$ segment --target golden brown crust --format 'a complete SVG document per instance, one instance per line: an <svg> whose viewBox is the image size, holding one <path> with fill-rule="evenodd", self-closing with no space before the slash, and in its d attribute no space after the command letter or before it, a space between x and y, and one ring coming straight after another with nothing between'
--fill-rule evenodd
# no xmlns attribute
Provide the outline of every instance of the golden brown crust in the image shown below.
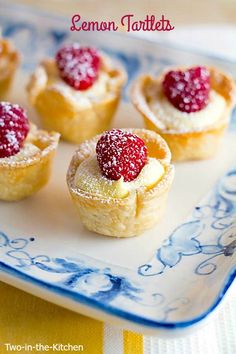
<svg viewBox="0 0 236 354"><path fill-rule="evenodd" d="M109 236L120 237L129 237L139 235L156 224L160 219L164 212L169 189L172 183L174 175L174 171L173 167L170 163L171 155L168 147L164 140L157 134L151 131L140 129L128 129L133 133L141 137L145 142L147 146L149 156L157 158L163 165L165 169L165 174L157 185L149 190L142 188L132 192L125 198L107 198L95 197L78 189L74 185L74 179L77 168L87 158L95 154L96 143L100 136L97 136L92 139L81 144L75 153L70 164L67 175L67 182L70 193L79 213L82 222L88 229L97 233Z"/></svg>
<svg viewBox="0 0 236 354"><path fill-rule="evenodd" d="M0 159L0 200L9 201L16 201L27 197L33 194L43 187L47 183L50 176L52 162L57 146L59 138L59 133L48 133L41 130L37 130L33 124L28 139L26 140L39 148L40 152L29 158L19 161L12 159Z"/></svg>
<svg viewBox="0 0 236 354"><path fill-rule="evenodd" d="M123 69L119 68L115 69L104 59L102 68L109 76L114 83L110 88L110 90L104 99L91 102L91 106L78 108L70 99L59 90L58 91L49 86L40 88L41 80L40 75L42 75L42 68L33 75L27 88L32 105L33 104L40 116L44 127L48 130L53 130L58 131L63 139L73 143L79 143L100 133L109 128L113 117L119 102L122 88L126 80L126 75Z"/></svg>
<svg viewBox="0 0 236 354"><path fill-rule="evenodd" d="M151 97L154 97L157 85L159 86L162 81L166 71L161 75L155 79L148 75L144 75L137 79L133 86L131 93L131 98L134 105L142 115L146 127L159 133L165 139L169 146L171 151L173 160L178 161L206 159L215 155L219 147L229 122L230 114L235 103L236 99L236 89L234 81L227 75L216 68L210 67L211 87L225 99L226 103L226 108L223 115L218 122L204 129L191 132L181 132L173 130L167 130L163 125L162 120L158 119L158 118L151 109L149 104Z"/></svg>
<svg viewBox="0 0 236 354"><path fill-rule="evenodd" d="M5 39L0 39L0 62L3 57L5 62L2 66L0 64L0 99L4 99L4 98L8 91L12 82L15 72L19 64L20 60L20 56L10 41Z"/></svg>

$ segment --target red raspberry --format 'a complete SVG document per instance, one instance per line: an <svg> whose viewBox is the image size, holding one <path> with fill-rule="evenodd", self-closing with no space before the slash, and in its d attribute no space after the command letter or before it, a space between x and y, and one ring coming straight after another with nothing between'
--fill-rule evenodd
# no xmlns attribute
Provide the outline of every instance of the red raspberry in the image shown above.
<svg viewBox="0 0 236 354"><path fill-rule="evenodd" d="M100 57L96 49L91 48L87 47L80 47L77 43L72 45L63 47L57 52L56 57L56 61L59 72L61 77L65 82L76 90L85 90L92 86L97 79L100 66Z"/></svg>
<svg viewBox="0 0 236 354"><path fill-rule="evenodd" d="M198 66L185 71L171 71L167 73L164 79L163 84L163 90L165 94L168 99L175 107L181 111L188 113L200 111L202 109L207 105L209 100L210 84L210 74L207 68Z"/></svg>
<svg viewBox="0 0 236 354"><path fill-rule="evenodd" d="M0 158L3 158L12 156L19 152L27 135L29 131L29 122L25 111L19 105L6 102L0 102Z"/></svg>
<svg viewBox="0 0 236 354"><path fill-rule="evenodd" d="M134 180L139 174L147 161L147 148L143 140L136 135L132 134L128 132L117 129L114 129L103 134L99 140L96 147L97 159L101 170L103 175L109 179L114 180L118 180L123 176L125 182Z"/></svg>

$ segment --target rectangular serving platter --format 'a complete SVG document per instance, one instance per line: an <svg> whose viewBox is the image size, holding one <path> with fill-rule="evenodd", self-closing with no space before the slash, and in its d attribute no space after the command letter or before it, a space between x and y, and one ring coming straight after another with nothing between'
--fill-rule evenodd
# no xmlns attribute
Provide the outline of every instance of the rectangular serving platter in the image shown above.
<svg viewBox="0 0 236 354"><path fill-rule="evenodd" d="M67 191L65 176L71 157L77 146L60 142L52 177L49 184L35 196L17 203L0 203L0 280L45 299L83 314L141 332L172 336L191 331L212 315L222 302L229 288L234 291L233 281L235 277L236 249L236 114L234 113L223 145L216 157L211 160L176 164L176 177L170 194L165 218L158 226L139 237L124 239L115 239L97 235L85 230L79 221ZM137 75L147 72L157 75L164 67L172 65L204 64L219 66L236 77L236 67L235 63L118 33L73 33L69 31L70 26L69 19L38 12L30 8L8 5L0 0L0 25L3 35L11 38L22 53L22 63L9 96L10 101L18 103L27 108L30 119L40 125L34 112L28 104L25 89L30 74L42 58L53 55L61 43L76 41L86 44L92 44L103 50L124 66L128 74L128 82L124 90L123 99L114 121L114 127L142 127L142 119L129 102L129 90L133 80ZM12 16L17 9L17 17Z"/></svg>

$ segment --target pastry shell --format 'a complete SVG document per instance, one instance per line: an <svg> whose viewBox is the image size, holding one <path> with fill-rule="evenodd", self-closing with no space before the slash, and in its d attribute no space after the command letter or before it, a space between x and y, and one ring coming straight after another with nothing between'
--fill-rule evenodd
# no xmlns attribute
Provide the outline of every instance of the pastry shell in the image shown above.
<svg viewBox="0 0 236 354"><path fill-rule="evenodd" d="M14 75L20 61L20 57L19 53L15 50L13 45L12 44L9 40L3 39L0 38L0 95L0 99L4 99L9 89L11 84L14 77ZM1 64L2 59L3 61L4 59L4 64Z"/></svg>
<svg viewBox="0 0 236 354"><path fill-rule="evenodd" d="M157 99L157 87L159 87L163 80L166 71L156 78L146 75L139 77L132 87L131 96L132 101L137 110L142 114L146 128L156 131L165 139L169 146L172 154L172 158L174 161L197 160L210 158L215 155L219 147L229 123L230 117L236 98L236 90L234 81L227 75L214 67L209 67L210 73L211 87L226 100L226 108L221 118L214 124L204 129L188 132L182 132L175 130L168 130L164 128L162 123L152 110L149 104L151 99Z"/></svg>
<svg viewBox="0 0 236 354"><path fill-rule="evenodd" d="M47 183L50 176L52 161L58 144L59 134L54 132L48 133L42 130L38 130L32 123L30 132L26 140L27 141L32 143L40 149L40 152L35 154L33 157L25 157L25 159L18 161L13 157L6 159L0 159L0 200L9 201L16 201L27 197L33 194L43 187Z"/></svg>
<svg viewBox="0 0 236 354"><path fill-rule="evenodd" d="M89 139L105 130L109 129L112 120L120 100L122 87L126 81L126 74L122 68L114 68L107 57L102 55L102 70L108 74L112 83L109 87L109 91L105 97L101 99L91 101L90 106L80 106L78 101L73 100L61 90L57 90L56 88L46 84L42 86L42 76L46 77L45 83L48 79L47 74L47 67L53 64L54 60L46 60L41 64L32 76L27 87L30 101L40 116L43 126L48 130L53 130L59 132L64 140L77 144Z"/></svg>
<svg viewBox="0 0 236 354"><path fill-rule="evenodd" d="M79 165L87 158L95 154L96 144L100 136L97 136L92 139L81 144L75 153L70 164L67 175L67 182L70 193L79 213L82 223L90 230L103 235L118 237L129 237L138 235L154 226L161 218L165 210L168 193L172 183L174 175L174 167L170 164L171 156L170 151L166 143L159 135L154 132L143 129L129 129L132 133L136 134L144 140L147 147L149 157L157 158L164 166L165 172L161 180L155 186L148 190L140 188L129 193L128 197L122 198L105 198L93 196L81 190L74 186L74 180L76 171Z"/></svg>

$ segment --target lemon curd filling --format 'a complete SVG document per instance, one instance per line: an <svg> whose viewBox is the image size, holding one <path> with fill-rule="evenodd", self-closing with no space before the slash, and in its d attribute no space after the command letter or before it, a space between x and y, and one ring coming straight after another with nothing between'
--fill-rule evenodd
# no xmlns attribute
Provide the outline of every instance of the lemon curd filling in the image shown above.
<svg viewBox="0 0 236 354"><path fill-rule="evenodd" d="M226 107L226 102L224 98L214 90L210 90L209 101L206 107L201 110L197 112L189 113L183 112L174 107L168 100L165 96L160 95L160 96L157 100L153 100L149 103L152 110L167 130L175 130L183 132L202 130L203 129L214 124L221 119Z"/></svg>
<svg viewBox="0 0 236 354"><path fill-rule="evenodd" d="M137 178L130 182L124 182L123 177L116 181L108 179L102 175L98 164L96 156L92 156L81 163L78 168L75 175L74 184L76 188L93 196L101 197L120 198L125 198L133 190L143 187L148 190L155 186L162 177L165 171L163 166L157 159L153 158L149 158L146 164L140 173Z"/></svg>
<svg viewBox="0 0 236 354"><path fill-rule="evenodd" d="M49 76L47 84L47 86L51 86L51 88L55 87L57 89L66 91L67 93L68 94L76 99L86 98L94 100L102 97L108 92L109 76L107 73L101 71L98 76L97 80L95 81L91 87L85 90L76 90L61 79L59 75L57 76Z"/></svg>
<svg viewBox="0 0 236 354"><path fill-rule="evenodd" d="M109 76L107 72L101 69L99 73L98 77L91 87L85 90L76 90L65 82L60 76L57 68L55 60L47 59L42 62L40 67L36 71L34 75L37 79L38 84L36 89L31 90L30 97L31 102L33 103L40 92L45 89L49 89L59 93L71 101L73 105L79 109L91 106L92 102L102 100L108 95L114 79Z"/></svg>
<svg viewBox="0 0 236 354"><path fill-rule="evenodd" d="M44 86L49 87L63 93L63 94L68 96L75 101L79 99L82 100L98 100L104 97L109 91L109 85L112 80L108 74L108 73L101 69L99 72L98 77L91 87L85 90L76 90L65 82L60 76L57 68L55 60L48 59L43 61L42 67L45 71L44 78L45 76L44 82ZM41 75L42 78L42 72Z"/></svg>
<svg viewBox="0 0 236 354"><path fill-rule="evenodd" d="M33 144L27 141L18 153L14 155L9 157L5 157L0 159L0 162L8 162L12 161L16 162L20 162L33 157L40 152L40 149L36 146Z"/></svg>

